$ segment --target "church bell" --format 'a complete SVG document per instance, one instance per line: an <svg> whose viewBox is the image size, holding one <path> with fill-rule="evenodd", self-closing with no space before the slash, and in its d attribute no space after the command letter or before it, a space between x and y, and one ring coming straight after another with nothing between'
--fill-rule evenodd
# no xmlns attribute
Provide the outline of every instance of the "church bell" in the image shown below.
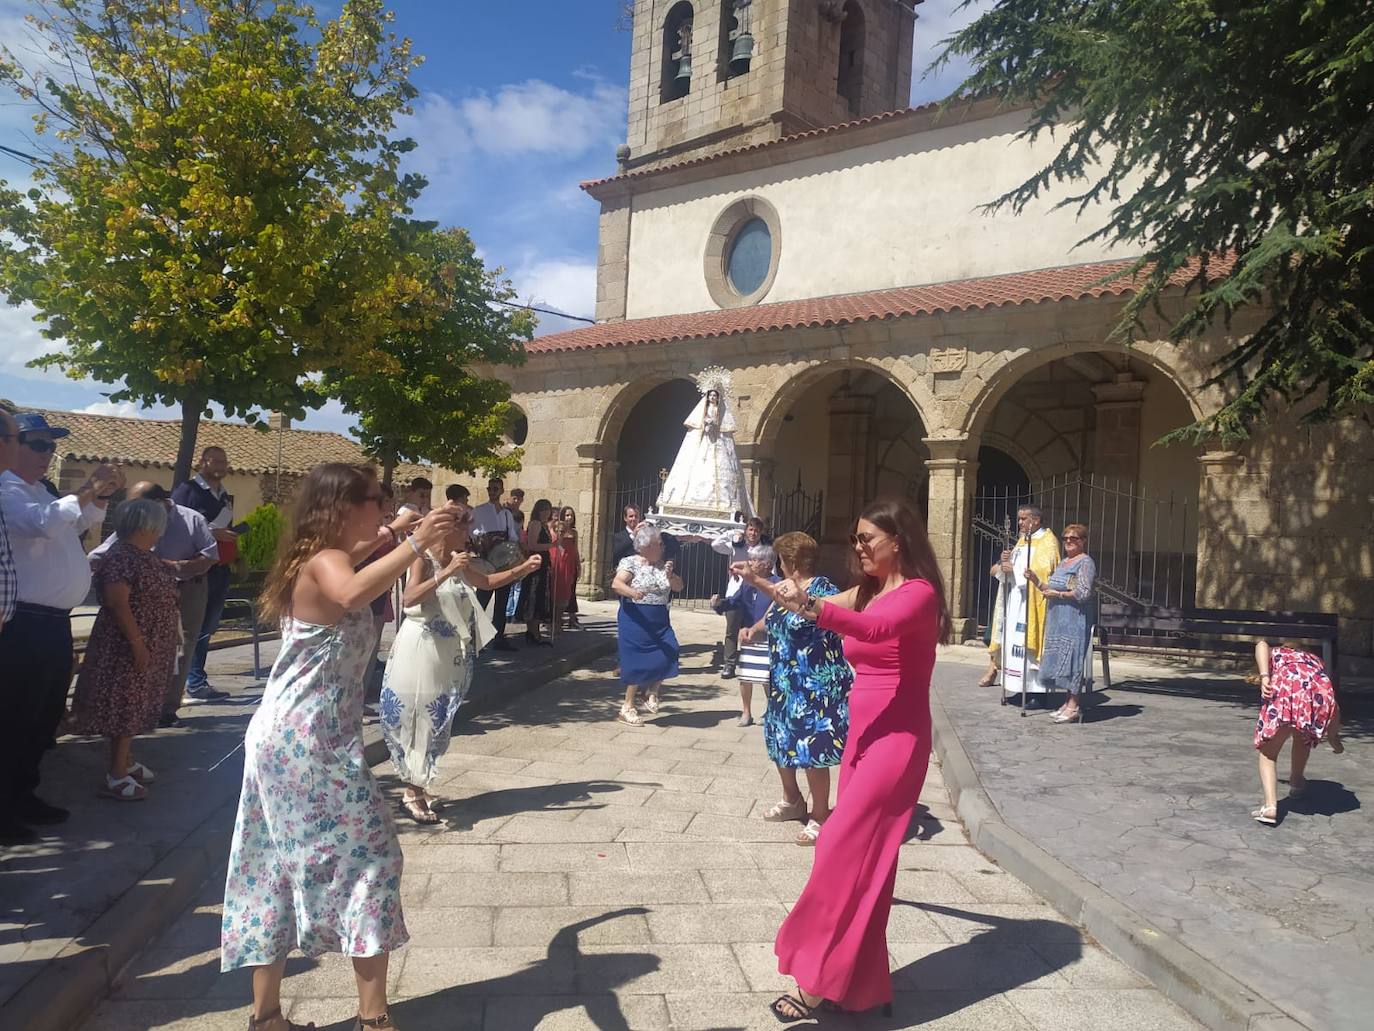
<svg viewBox="0 0 1374 1031"><path fill-rule="evenodd" d="M747 32L741 32L733 39L733 46L729 64L731 71L738 73L748 70L752 55L754 42L752 35Z"/></svg>
<svg viewBox="0 0 1374 1031"><path fill-rule="evenodd" d="M675 82L680 86L684 87L688 85L692 76L692 59L690 53L684 53L678 63L678 68L675 78Z"/></svg>

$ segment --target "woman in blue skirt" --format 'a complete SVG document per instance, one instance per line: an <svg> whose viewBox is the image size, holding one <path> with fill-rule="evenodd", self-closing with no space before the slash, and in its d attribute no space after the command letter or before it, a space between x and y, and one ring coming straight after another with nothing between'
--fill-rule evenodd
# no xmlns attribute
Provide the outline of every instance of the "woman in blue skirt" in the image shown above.
<svg viewBox="0 0 1374 1031"><path fill-rule="evenodd" d="M618 640L621 682L626 686L625 700L616 720L632 726L644 725L638 710L638 693L644 692L644 709L651 714L658 712L658 694L661 683L678 675L679 646L669 619L668 603L672 592L682 590L682 579L675 574L672 561L664 562L663 542L658 530L650 524L642 523L633 531L632 539L636 553L619 562L611 589L622 598L618 619Z"/></svg>

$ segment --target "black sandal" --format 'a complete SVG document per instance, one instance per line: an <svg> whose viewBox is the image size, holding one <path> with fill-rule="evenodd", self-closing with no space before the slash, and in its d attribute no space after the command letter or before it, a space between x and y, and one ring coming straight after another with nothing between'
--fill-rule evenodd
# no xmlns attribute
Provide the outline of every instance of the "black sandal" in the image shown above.
<svg viewBox="0 0 1374 1031"><path fill-rule="evenodd" d="M426 825L431 825L439 823L441 818L429 806L427 796L403 794L401 804L403 809L417 824Z"/></svg>
<svg viewBox="0 0 1374 1031"><path fill-rule="evenodd" d="M789 993L781 996L771 1004L770 1009L773 1014L780 1022L785 1024L814 1019L818 1006L811 1006L799 997L800 992L796 995ZM799 1015L791 1015L783 1011L783 1005L789 1006Z"/></svg>

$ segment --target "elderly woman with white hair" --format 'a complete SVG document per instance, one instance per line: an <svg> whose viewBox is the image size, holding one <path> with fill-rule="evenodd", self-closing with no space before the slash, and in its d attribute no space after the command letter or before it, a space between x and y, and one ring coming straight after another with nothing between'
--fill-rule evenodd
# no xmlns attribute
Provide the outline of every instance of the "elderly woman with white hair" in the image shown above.
<svg viewBox="0 0 1374 1031"><path fill-rule="evenodd" d="M626 687L625 700L616 720L632 726L644 725L638 711L639 695L642 690L644 709L651 714L658 712L660 684L678 675L679 645L670 622L668 608L671 592L682 591L682 580L674 573L674 563L664 560L664 544L658 528L643 522L631 534L636 553L619 562L611 589L622 598L618 619L618 639L621 681Z"/></svg>
<svg viewBox="0 0 1374 1031"><path fill-rule="evenodd" d="M177 584L166 564L151 552L166 527L169 512L161 501L142 499L124 502L113 519L116 538L100 563L94 578L101 606L91 634L74 693L73 724L78 731L110 738L110 763L100 794L119 801L137 801L145 798L146 786L155 778L151 770L131 758L132 738L157 729L166 687L176 663L180 626L180 608Z"/></svg>

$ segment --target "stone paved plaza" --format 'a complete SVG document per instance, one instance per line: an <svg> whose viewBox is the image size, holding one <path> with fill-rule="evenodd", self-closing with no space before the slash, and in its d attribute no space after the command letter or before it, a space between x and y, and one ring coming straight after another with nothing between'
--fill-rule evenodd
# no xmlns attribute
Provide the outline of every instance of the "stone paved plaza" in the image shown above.
<svg viewBox="0 0 1374 1031"><path fill-rule="evenodd" d="M777 797L776 777L766 760L759 727L737 728L733 685L720 683L707 667L722 624L715 617L678 612L674 619L684 646L684 676L667 690L661 714L643 729L617 725L612 659L524 695L505 709L465 722L444 762L436 793L449 801L438 829L405 827L405 903L412 942L392 959L393 1016L401 1029L663 1028L712 1029L778 1027L766 1005L789 984L777 975L771 945L776 928L806 879L812 853L791 843L796 827L763 823L758 814ZM968 845L950 807L935 765L901 860L889 937L898 992L893 1019L829 1016L824 1026L1010 1029L1182 1029L1196 1026L1188 1017ZM218 974L220 874L216 872L189 911L135 963L121 988L85 1025L91 1031L243 1029L250 996L248 973ZM284 989L288 1017L342 1030L356 1007L348 961L331 955L318 962L293 957ZM604 621L612 608L592 605L590 614ZM377 771L394 790L388 765Z"/></svg>

